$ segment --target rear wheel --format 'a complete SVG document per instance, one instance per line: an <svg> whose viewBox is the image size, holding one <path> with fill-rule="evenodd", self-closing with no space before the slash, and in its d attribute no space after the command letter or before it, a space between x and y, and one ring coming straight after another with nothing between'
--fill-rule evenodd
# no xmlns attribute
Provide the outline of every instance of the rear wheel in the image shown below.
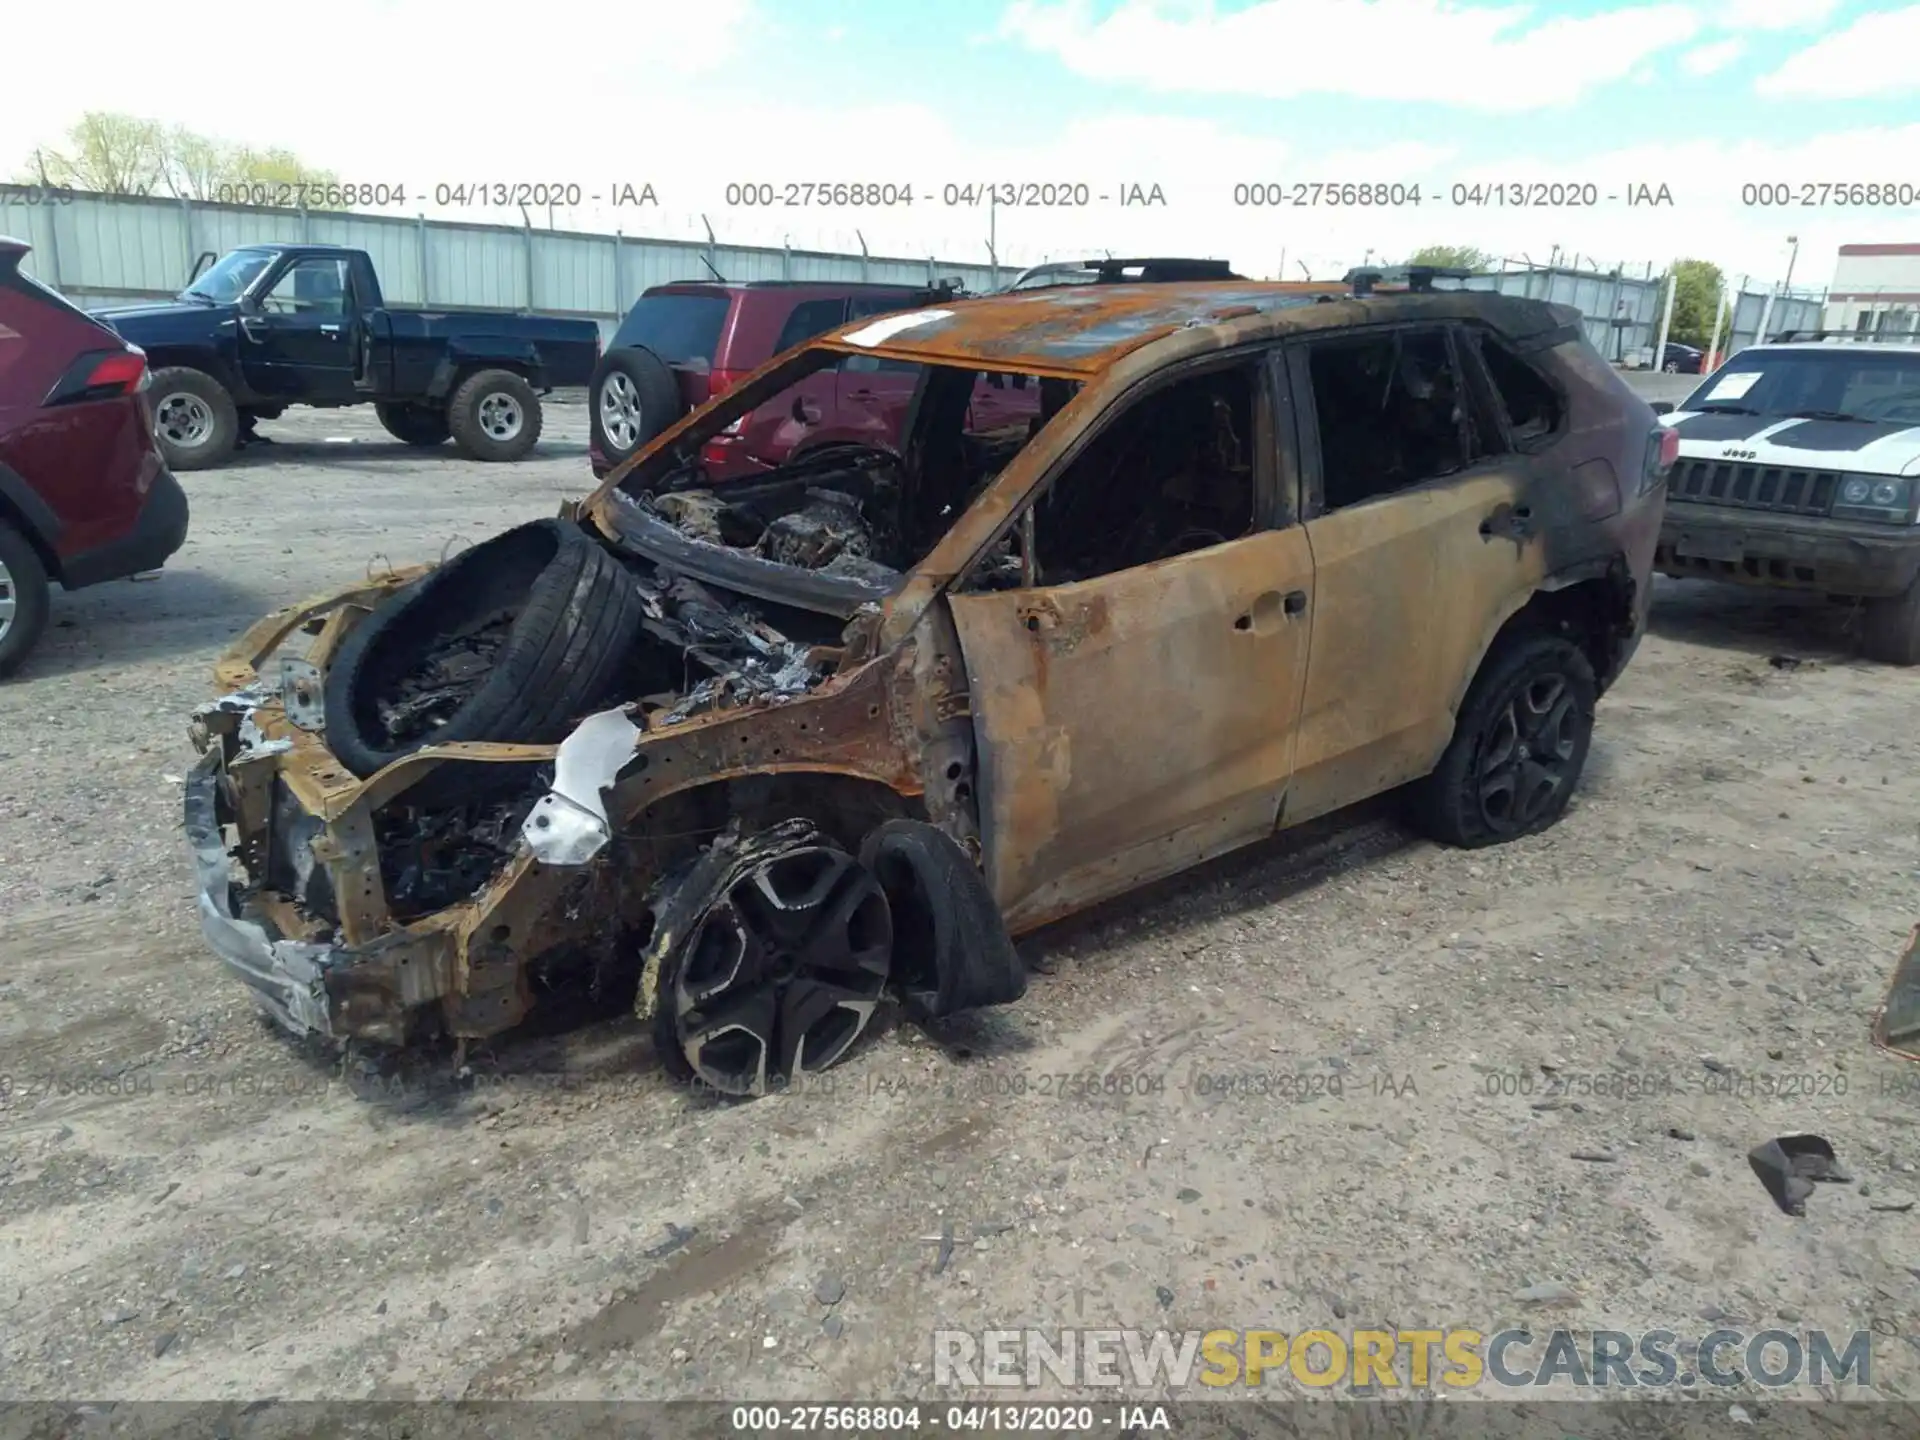
<svg viewBox="0 0 1920 1440"><path fill-rule="evenodd" d="M463 454L484 461L515 461L529 454L541 434L543 417L540 401L530 384L522 376L506 370L490 369L473 374L456 388L448 408L451 434Z"/></svg>
<svg viewBox="0 0 1920 1440"><path fill-rule="evenodd" d="M437 446L446 441L452 432L445 409L421 405L379 401L374 408L382 426L396 438L409 445L421 447Z"/></svg>
<svg viewBox="0 0 1920 1440"><path fill-rule="evenodd" d="M219 380L203 371L187 367L167 367L153 372L149 394L156 440L169 468L178 471L208 468L224 461L234 449L239 435L239 417L232 397Z"/></svg>
<svg viewBox="0 0 1920 1440"><path fill-rule="evenodd" d="M1415 818L1431 837L1451 845L1474 849L1544 831L1561 817L1580 778L1590 745L1598 687L1590 661L1574 643L1558 636L1537 634L1517 638L1492 653L1477 675L1457 719L1454 735L1436 768L1413 791Z"/></svg>
<svg viewBox="0 0 1920 1440"><path fill-rule="evenodd" d="M1869 658L1884 663L1903 666L1920 665L1920 577L1902 595L1867 601L1864 611L1864 649Z"/></svg>
<svg viewBox="0 0 1920 1440"><path fill-rule="evenodd" d="M24 536L0 520L0 678L16 670L36 644L47 623L50 594L47 574L37 552Z"/></svg>

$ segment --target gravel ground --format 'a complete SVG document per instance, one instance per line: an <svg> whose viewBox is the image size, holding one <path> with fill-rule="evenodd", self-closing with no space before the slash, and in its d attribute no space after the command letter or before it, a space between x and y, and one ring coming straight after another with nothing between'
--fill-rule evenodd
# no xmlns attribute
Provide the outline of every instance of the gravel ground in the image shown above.
<svg viewBox="0 0 1920 1440"><path fill-rule="evenodd" d="M1587 783L1562 825L1525 843L1467 855L1416 841L1375 805L1055 928L1025 946L1037 975L1023 1003L931 1033L892 1024L816 1091L732 1106L694 1102L664 1081L636 1024L615 1019L480 1052L462 1084L424 1062L400 1085L376 1084L270 1032L202 946L176 816L188 709L208 695L214 654L256 616L378 563L419 561L554 508L587 485L583 410L555 406L537 459L505 468L403 450L359 415L304 415L268 428L280 444L188 481L193 537L162 577L62 597L43 652L0 705L0 1207L0 1371L12 1398L931 1396L931 1329L1062 1323L1153 1327L1542 1325L1522 1287L1564 1284L1559 1324L1704 1333L1721 1324L1875 1330L1877 1388L1912 1396L1920 1289L1920 1213L1875 1207L1918 1200L1908 1070L1868 1047L1867 1023L1916 912L1914 676L1853 660L1839 610L1683 583L1662 586L1651 637L1602 709ZM1857 1183L1819 1187L1801 1220L1778 1212L1746 1166L1751 1145L1803 1128L1829 1136ZM1063 1093L1047 1076L1128 1076L1133 1094ZM1281 1077L1268 1094L1222 1093L1213 1076Z"/></svg>

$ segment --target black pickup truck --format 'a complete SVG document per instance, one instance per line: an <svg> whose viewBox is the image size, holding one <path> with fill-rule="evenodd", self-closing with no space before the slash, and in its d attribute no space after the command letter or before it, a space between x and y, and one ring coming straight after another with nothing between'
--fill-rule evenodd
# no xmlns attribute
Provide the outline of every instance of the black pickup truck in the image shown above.
<svg viewBox="0 0 1920 1440"><path fill-rule="evenodd" d="M462 452L479 460L517 460L534 447L542 427L541 395L554 388L587 385L598 360L601 340L595 322L486 311L425 311L386 307L372 261L364 251L324 245L267 245L234 249L200 273L170 302L94 312L148 355L156 436L170 467L182 471L216 465L253 434L255 420L276 418L289 406L337 407L373 403L386 430L409 445L435 446L452 437Z"/></svg>

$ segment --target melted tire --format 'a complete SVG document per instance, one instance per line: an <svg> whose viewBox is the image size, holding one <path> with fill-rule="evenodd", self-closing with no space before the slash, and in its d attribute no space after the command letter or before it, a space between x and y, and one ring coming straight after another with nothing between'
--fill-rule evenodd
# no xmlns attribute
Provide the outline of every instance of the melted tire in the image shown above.
<svg viewBox="0 0 1920 1440"><path fill-rule="evenodd" d="M392 598L352 630L325 676L326 739L342 766L362 779L429 744L464 742L554 743L611 691L641 630L641 594L620 562L576 524L549 519L510 530L457 555ZM483 678L444 722L429 733L395 743L380 720L378 706L435 649L491 613L512 609L511 626ZM426 794L469 788L482 771L518 772L520 766L442 766L407 794L418 804Z"/></svg>
<svg viewBox="0 0 1920 1440"><path fill-rule="evenodd" d="M895 984L908 1013L922 1021L971 1009L1010 1003L1024 996L1028 976L981 874L951 837L930 823L901 819L882 823L862 845L861 861L878 879L892 909L895 928Z"/></svg>

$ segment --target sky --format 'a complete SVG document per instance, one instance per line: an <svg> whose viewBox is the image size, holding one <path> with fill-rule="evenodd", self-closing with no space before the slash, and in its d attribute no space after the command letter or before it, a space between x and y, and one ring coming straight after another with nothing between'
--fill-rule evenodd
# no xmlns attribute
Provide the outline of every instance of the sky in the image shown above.
<svg viewBox="0 0 1920 1440"><path fill-rule="evenodd" d="M1520 264L1558 257L1639 273L1694 256L1760 283L1825 286L1842 242L1920 241L1920 207L1838 203L1819 188L1877 182L1920 202L1920 3L1877 0L1579 0L1561 5L1422 0L553 0L541 7L450 7L411 0L346 0L304 9L204 0L156 33L150 5L98 0L78 12L34 4L9 17L0 91L0 176L15 177L87 109L121 111L260 146L281 146L349 181L405 188L402 213L519 223L519 212L460 200L458 186L547 185L561 204L531 213L537 226L761 243L986 262L991 242L1004 266L1101 253L1212 255L1251 275L1326 278L1430 244L1469 245ZM1312 204L1313 188L1362 185L1386 204ZM825 184L868 183L877 205L823 206ZM1005 185L1018 203L986 205L986 187Z"/></svg>

